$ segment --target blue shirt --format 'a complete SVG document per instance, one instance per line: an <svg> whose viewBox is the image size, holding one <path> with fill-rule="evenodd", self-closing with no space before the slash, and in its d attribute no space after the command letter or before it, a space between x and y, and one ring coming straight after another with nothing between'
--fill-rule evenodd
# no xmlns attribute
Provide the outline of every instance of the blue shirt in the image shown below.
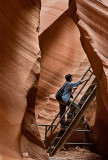
<svg viewBox="0 0 108 160"><path fill-rule="evenodd" d="M63 86L65 86L64 89L63 95L62 96L62 100L66 103L69 101L71 94L73 86L74 87L79 85L80 83L81 85L81 81L75 82L66 81Z"/></svg>

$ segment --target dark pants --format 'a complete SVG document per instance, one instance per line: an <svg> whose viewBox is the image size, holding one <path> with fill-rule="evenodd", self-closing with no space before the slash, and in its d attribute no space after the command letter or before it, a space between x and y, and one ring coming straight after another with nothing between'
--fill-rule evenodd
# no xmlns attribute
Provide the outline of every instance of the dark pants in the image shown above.
<svg viewBox="0 0 108 160"><path fill-rule="evenodd" d="M66 107L67 106L69 106L72 101L69 100L69 102L67 104L62 101L59 101L60 112L60 116L61 122L60 120L61 125L66 125L65 114L61 120L61 118L64 113L65 113ZM68 115L68 117L72 115L72 111L73 113L75 109L74 105L71 105Z"/></svg>

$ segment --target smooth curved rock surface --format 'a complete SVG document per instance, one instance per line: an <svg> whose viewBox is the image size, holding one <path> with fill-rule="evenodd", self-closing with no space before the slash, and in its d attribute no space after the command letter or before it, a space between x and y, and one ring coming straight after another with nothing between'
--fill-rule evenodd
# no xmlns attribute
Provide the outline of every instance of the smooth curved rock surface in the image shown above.
<svg viewBox="0 0 108 160"><path fill-rule="evenodd" d="M107 91L108 85L108 52L107 54L108 47L107 42L108 44L108 29L107 31L108 25L108 2L106 1L102 1L90 0L86 1L82 0L76 0L76 6L77 12L72 13L73 8L73 4L75 4L75 1L70 1L70 13L73 18L73 15L77 17L74 19L78 25L81 35L81 42L84 49L92 66L95 76L96 74L97 80L97 93L96 95L97 101L96 116L94 128L94 140L97 145L96 148L101 154L107 155L108 141L107 134L108 136L108 89ZM77 22L78 19L78 24Z"/></svg>
<svg viewBox="0 0 108 160"><path fill-rule="evenodd" d="M23 129L21 132L21 127L28 125L28 122L24 123L23 116L26 120L27 111L24 117L25 110L29 111L31 107L33 113L34 111L35 105L32 104L32 107L27 101L26 97L28 98L27 94L31 87L35 84L35 89L37 88L40 70L40 52L38 38L39 17L40 11L40 1L30 0L24 1L26 0L11 0L9 1L0 1L0 152L2 159L8 160L11 159L22 159L21 146L21 138L24 134ZM24 143L29 143L29 148L31 143L32 143L37 150L35 154L31 154L31 152L23 147L25 152L29 152L29 156L35 159L48 159L47 155L44 148L43 144L39 136L38 128L36 130L34 135L36 139L37 134L38 136L40 147L36 141L34 142L31 141L28 136L29 135L25 136L25 140ZM44 153L41 155L37 152ZM29 122L31 127L32 123ZM36 95L37 89L36 89L35 94ZM23 121L23 126L22 125L22 119ZM33 118L35 119L35 114ZM23 146L23 141L22 144Z"/></svg>
<svg viewBox="0 0 108 160"><path fill-rule="evenodd" d="M55 22L55 20L67 10L68 6L68 0L59 0L61 1L55 0L41 0L41 5L40 20L40 34L46 30L50 25L52 25L53 22Z"/></svg>

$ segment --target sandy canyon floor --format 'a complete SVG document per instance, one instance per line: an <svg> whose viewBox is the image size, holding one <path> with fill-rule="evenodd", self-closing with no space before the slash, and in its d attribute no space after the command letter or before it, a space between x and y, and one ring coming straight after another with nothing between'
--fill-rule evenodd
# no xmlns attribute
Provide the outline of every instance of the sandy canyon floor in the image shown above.
<svg viewBox="0 0 108 160"><path fill-rule="evenodd" d="M51 160L105 160L102 158L103 157L95 153L93 153L86 149L78 147L74 148L69 148L68 151L61 151L57 153L52 157L48 158Z"/></svg>

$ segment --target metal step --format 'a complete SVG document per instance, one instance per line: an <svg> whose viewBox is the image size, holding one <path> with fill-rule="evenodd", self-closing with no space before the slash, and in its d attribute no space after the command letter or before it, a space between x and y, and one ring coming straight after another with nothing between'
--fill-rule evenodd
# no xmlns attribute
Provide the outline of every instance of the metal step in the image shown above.
<svg viewBox="0 0 108 160"><path fill-rule="evenodd" d="M92 93L90 92L86 92L85 95L86 96L90 95Z"/></svg>
<svg viewBox="0 0 108 160"><path fill-rule="evenodd" d="M61 128L61 130L67 130L68 127L67 125L67 128Z"/></svg>
<svg viewBox="0 0 108 160"><path fill-rule="evenodd" d="M71 119L67 119L67 122L71 122L73 120Z"/></svg>
<svg viewBox="0 0 108 160"><path fill-rule="evenodd" d="M55 137L56 140L60 140L62 138L60 137Z"/></svg>
<svg viewBox="0 0 108 160"><path fill-rule="evenodd" d="M93 131L91 130L86 130L78 129L73 130L76 132L88 132L93 133Z"/></svg>
<svg viewBox="0 0 108 160"><path fill-rule="evenodd" d="M69 142L65 143L65 145L95 145L92 143L72 143Z"/></svg>

